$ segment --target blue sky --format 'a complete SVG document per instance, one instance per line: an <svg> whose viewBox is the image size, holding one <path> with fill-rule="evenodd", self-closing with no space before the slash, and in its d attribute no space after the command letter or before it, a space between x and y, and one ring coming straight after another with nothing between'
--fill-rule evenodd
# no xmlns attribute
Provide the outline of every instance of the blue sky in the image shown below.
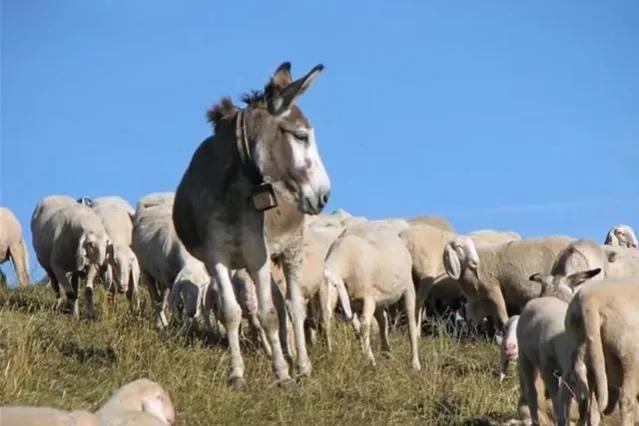
<svg viewBox="0 0 639 426"><path fill-rule="evenodd" d="M43 196L60 193L95 196L117 194L134 203L148 192L174 190L195 148L211 131L203 116L207 107L225 94L237 99L242 92L262 87L279 62L291 60L295 76L321 62L327 67L300 103L315 128L322 157L334 184L329 209L341 208L372 218L438 213L450 219L461 232L485 228L511 229L528 236L558 233L601 240L608 227L623 221L639 228L639 2L563 1L510 2L340 1L154 1L2 0L2 95L0 203L18 214L30 245L29 219L34 206Z"/></svg>

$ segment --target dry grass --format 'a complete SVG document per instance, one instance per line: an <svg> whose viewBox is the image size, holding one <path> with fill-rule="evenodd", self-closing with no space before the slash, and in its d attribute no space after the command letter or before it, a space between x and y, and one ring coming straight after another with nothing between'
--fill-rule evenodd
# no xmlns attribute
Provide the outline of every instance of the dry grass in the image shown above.
<svg viewBox="0 0 639 426"><path fill-rule="evenodd" d="M259 352L245 350L247 388L239 391L227 387L228 354L221 344L206 344L201 337L175 327L169 331L159 332L152 327L148 305L139 317L129 313L124 299L120 299L115 310L105 308L103 291L97 294L99 321L74 321L70 316L53 313L54 298L50 289L39 285L24 289L3 290L0 298L0 404L44 404L64 408L97 409L120 384L142 377L148 377L163 384L171 395L178 409L178 423L183 425L242 424L442 424L492 424L515 416L518 387L512 374L502 385L497 382L498 352L496 345L483 341L467 342L444 334L421 338L420 349L423 368L419 373L410 370L408 342L402 333L392 335L393 356L389 359L380 359L376 370L366 366L356 340L349 329L340 325L335 329L336 350L328 355L322 343L310 349L314 370L311 378L300 380L298 392L286 391L275 386L267 358Z"/></svg>

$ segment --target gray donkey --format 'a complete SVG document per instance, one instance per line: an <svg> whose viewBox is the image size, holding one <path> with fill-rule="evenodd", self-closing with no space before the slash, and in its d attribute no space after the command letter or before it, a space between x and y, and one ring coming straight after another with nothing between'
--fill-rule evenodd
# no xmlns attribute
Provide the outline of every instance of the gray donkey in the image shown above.
<svg viewBox="0 0 639 426"><path fill-rule="evenodd" d="M227 332L231 357L230 383L236 387L244 384L244 366L239 343L239 327L242 316L240 306L235 298L230 276L231 270L245 268L257 286L258 315L272 348L272 365L279 381L284 384L291 380L278 335L278 319L271 292L270 259L281 261L287 282L287 302L294 329L297 353L297 367L302 375L310 375L311 365L306 349L304 330L305 310L299 284L299 273L302 257L304 214L320 214L330 195L330 181L319 155L312 126L294 101L306 91L323 68L320 64L300 79L292 81L289 62L279 66L263 90L244 96L245 109L236 108L229 98L224 98L207 113L215 134L206 139L196 151L177 189L173 211L173 219L177 234L191 254L202 261L219 285L221 314Z"/></svg>

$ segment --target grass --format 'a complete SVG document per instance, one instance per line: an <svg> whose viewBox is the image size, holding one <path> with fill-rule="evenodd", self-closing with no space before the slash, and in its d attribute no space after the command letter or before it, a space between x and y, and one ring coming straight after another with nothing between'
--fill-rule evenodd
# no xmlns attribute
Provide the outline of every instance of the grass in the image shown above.
<svg viewBox="0 0 639 426"><path fill-rule="evenodd" d="M104 291L96 292L98 321L75 321L71 316L55 313L53 294L49 287L36 285L26 288L0 290L0 404L48 405L68 409L96 409L122 384L141 377L148 377L161 383L169 392L178 410L178 425L248 424L378 424L481 425L496 424L515 417L518 387L513 373L501 385L495 376L498 366L498 346L482 340L467 341L445 334L423 337L419 343L423 371L415 372L410 368L408 343L404 333L391 334L392 354L387 360L379 357L377 335L373 342L379 365L374 369L365 364L358 342L349 328L338 324L335 330L335 350L328 354L322 342L310 349L313 371L312 377L300 380L298 392L286 391L276 386L268 359L260 352L245 350L247 387L239 392L226 385L229 360L224 345L209 343L197 334L173 326L169 331L158 331L152 325L149 303L139 315L129 313L125 298L119 298L116 308L106 307Z"/></svg>

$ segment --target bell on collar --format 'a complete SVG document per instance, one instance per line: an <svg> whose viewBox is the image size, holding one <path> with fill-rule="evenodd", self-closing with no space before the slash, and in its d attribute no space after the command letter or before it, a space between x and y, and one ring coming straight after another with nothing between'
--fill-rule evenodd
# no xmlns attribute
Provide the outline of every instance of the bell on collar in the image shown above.
<svg viewBox="0 0 639 426"><path fill-rule="evenodd" d="M272 184L268 183L263 183L254 187L252 193L252 197L254 206L257 211L262 212L268 210L277 206L277 202Z"/></svg>

